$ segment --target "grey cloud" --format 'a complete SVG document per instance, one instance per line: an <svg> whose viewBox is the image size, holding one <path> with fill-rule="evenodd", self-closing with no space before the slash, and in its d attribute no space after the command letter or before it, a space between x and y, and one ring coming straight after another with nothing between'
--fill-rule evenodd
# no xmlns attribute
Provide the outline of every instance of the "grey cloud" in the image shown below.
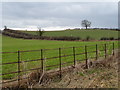
<svg viewBox="0 0 120 90"><path fill-rule="evenodd" d="M67 26L76 26L80 27L81 20L86 19L87 19L93 22L92 23L93 27L117 27L117 19L118 21L117 12L117 3L97 3L92 3L84 2L86 3L78 2L70 2L66 3L62 2L63 3L57 2L58 3L54 2L41 2L37 3L29 2L14 3L10 2L12 3L3 3L3 24L12 27L24 27L30 25L42 25L40 26L44 27Z"/></svg>

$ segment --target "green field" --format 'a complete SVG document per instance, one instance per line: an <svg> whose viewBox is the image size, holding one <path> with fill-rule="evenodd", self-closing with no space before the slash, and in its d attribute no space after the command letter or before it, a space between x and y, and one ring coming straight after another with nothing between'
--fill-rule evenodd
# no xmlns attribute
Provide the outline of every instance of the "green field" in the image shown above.
<svg viewBox="0 0 120 90"><path fill-rule="evenodd" d="M82 39L87 39L85 38L89 36L91 39L96 39L100 40L100 38L105 37L110 38L108 37L113 37L115 39L119 38L118 37L118 32L120 31L110 30L65 30L61 31L44 31L46 32L42 35L45 36L67 36L80 37ZM35 35L38 33L35 31L26 31L24 32L30 33Z"/></svg>
<svg viewBox="0 0 120 90"><path fill-rule="evenodd" d="M2 39L2 48L3 52L15 52L19 50L19 51L26 50L32 50L49 49L57 48L74 47L72 46L77 47L79 48L74 49L76 50L76 54L79 53L83 53L84 51L84 47L86 45L94 45L94 46L88 47L88 51L93 51L95 50L95 45L98 44L105 44L105 43L109 44L114 42L116 48L118 45L118 41L85 41L58 41L40 40L33 40L21 39L17 39L9 37L3 36ZM27 62L26 64L24 61L34 60L36 59L40 59L41 57L41 52L39 51L34 51L32 52L21 52L20 55L20 60L24 62L21 63L21 70L25 70L39 67L41 66L41 62L39 61ZM19 61L18 60L18 54L16 53L4 53L6 54L2 54L2 63L13 62ZM13 72L17 71L18 65L19 64L7 64L2 66L3 70L3 73ZM52 50L44 51L44 57L45 59L48 58L59 56L58 51L59 53L58 49L54 49L56 50ZM46 66L51 65L59 64L59 58L55 59L50 59L45 61L45 64ZM69 55L73 54L72 48L68 48L66 49L62 49L62 54L60 55ZM73 61L73 55L68 57L62 57L62 63L64 62ZM9 79L14 77L18 75L16 74L11 74L3 76L3 79ZM85 56L83 55L77 55L76 58L76 60L80 60L78 61L85 59ZM98 45L99 50L103 50L104 49L104 45ZM88 58L93 57L95 57L95 53L92 53L88 55ZM108 44L108 49L112 48L112 44L109 46ZM52 69L55 67L50 67L52 68L46 68L46 70ZM99 54L103 55L104 54L104 50L102 53ZM73 66L73 62L71 63ZM80 46L83 46L83 47L79 47ZM111 53L111 51L108 52ZM58 65L57 67L59 67Z"/></svg>

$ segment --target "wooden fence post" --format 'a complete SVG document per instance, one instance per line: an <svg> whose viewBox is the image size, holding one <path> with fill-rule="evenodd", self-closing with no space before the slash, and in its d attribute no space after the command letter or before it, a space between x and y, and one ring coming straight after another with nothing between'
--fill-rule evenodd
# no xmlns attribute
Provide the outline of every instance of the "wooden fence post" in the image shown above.
<svg viewBox="0 0 120 90"><path fill-rule="evenodd" d="M44 62L43 59L44 61L43 56L43 49L41 49L41 68L43 73L44 69Z"/></svg>
<svg viewBox="0 0 120 90"><path fill-rule="evenodd" d="M18 86L20 86L20 51L18 51Z"/></svg>
<svg viewBox="0 0 120 90"><path fill-rule="evenodd" d="M113 57L114 55L114 41L113 43Z"/></svg>
<svg viewBox="0 0 120 90"><path fill-rule="evenodd" d="M107 48L106 44L104 44L105 46L105 60L107 57Z"/></svg>
<svg viewBox="0 0 120 90"><path fill-rule="evenodd" d="M87 70L88 68L88 59L87 50L87 46L85 44L85 53L86 65Z"/></svg>
<svg viewBox="0 0 120 90"><path fill-rule="evenodd" d="M98 58L98 45L96 43L96 61Z"/></svg>
<svg viewBox="0 0 120 90"><path fill-rule="evenodd" d="M41 81L44 75L44 60L43 53L43 49L41 49L41 68L42 72L41 70L42 73L39 79L39 83L41 84Z"/></svg>
<svg viewBox="0 0 120 90"><path fill-rule="evenodd" d="M60 75L60 79L62 77L61 66L61 48L59 48L59 67Z"/></svg>
<svg viewBox="0 0 120 90"><path fill-rule="evenodd" d="M76 62L75 58L76 60L75 53L75 47L73 47L73 51L74 63L74 68L76 64Z"/></svg>

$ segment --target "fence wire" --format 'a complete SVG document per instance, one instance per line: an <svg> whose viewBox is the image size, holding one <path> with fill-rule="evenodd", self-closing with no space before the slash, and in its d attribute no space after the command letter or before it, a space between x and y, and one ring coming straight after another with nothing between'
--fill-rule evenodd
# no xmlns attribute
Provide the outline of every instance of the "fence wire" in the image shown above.
<svg viewBox="0 0 120 90"><path fill-rule="evenodd" d="M31 71L36 71L40 70L45 71L52 70L58 68L58 69L60 72L60 74L62 74L61 71L63 67L68 66L74 66L78 63L85 61L87 67L88 60L96 60L100 57L105 57L105 58L110 55L114 55L114 51L116 47L118 46L113 43L101 44L91 45L76 47L58 48L53 49L49 49L33 50L22 51L12 52L1 52L2 54L3 59L2 62L2 74L1 74L3 83L14 82L12 81L18 80L18 83L21 79L21 77L26 76L28 76ZM13 60L9 60L12 58L13 58Z"/></svg>

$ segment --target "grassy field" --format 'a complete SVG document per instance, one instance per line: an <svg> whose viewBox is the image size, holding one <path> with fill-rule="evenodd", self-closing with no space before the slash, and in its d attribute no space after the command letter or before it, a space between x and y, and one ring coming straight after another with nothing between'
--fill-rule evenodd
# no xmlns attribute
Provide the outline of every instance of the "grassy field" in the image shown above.
<svg viewBox="0 0 120 90"><path fill-rule="evenodd" d="M88 47L88 51L93 51L95 50L95 45L98 44L105 44L105 43L109 44L114 42L116 48L118 45L118 41L97 41L99 42L93 41L94 42L88 41L89 42L85 41L58 41L40 40L35 40L17 39L4 36L2 38L2 51L5 52L14 52L20 50L20 51L25 50L34 50L47 49L68 47L79 47L79 48L74 49L76 50L76 54L84 52L84 47L80 47L78 46L90 45L94 45L94 46ZM21 63L21 70L25 70L39 67L41 66L41 62L39 61L27 62L26 64L24 61L34 60L36 59L40 59L41 57L41 52L39 51L34 51L32 52L21 52L20 55L20 60L24 62ZM4 53L6 54L2 54L2 62L5 63L10 62L14 62L18 61L18 58L17 53ZM6 64L8 65L3 65L3 73L5 73L17 71L18 65L16 64ZM58 56L58 49L53 50L45 51L44 52L44 58L49 58ZM58 58L56 59L50 59L45 61L45 64L46 66L51 65L59 64L59 60ZM73 54L72 48L67 48L69 49L62 49L62 55L68 55ZM69 61L73 61L74 56L71 56L67 57L62 57L62 63ZM3 79L9 79L14 77L18 75L16 74L11 74L3 76ZM83 55L77 55L76 58L76 60L80 60L78 61L85 59L85 56ZM103 50L104 49L104 45L100 45L98 46L99 50ZM95 53L90 53L92 54L88 54L88 58L96 56L95 55ZM109 49L112 48L112 44L109 46L108 47ZM52 68L47 68L47 70L52 69L55 67L50 67ZM102 55L104 54L104 50L101 54ZM108 52L111 53L111 52L112 51ZM73 64L72 62L71 64ZM59 67L58 65L57 67Z"/></svg>
<svg viewBox="0 0 120 90"><path fill-rule="evenodd" d="M67 36L80 37L82 39L87 39L85 38L89 36L91 39L96 39L100 40L100 38L105 37L109 37L107 38L112 37L116 38L114 39L118 38L118 32L120 31L106 30L66 30L62 31L44 31L46 32L42 35L45 36ZM30 33L35 35L38 33L35 31L26 31L24 32Z"/></svg>

